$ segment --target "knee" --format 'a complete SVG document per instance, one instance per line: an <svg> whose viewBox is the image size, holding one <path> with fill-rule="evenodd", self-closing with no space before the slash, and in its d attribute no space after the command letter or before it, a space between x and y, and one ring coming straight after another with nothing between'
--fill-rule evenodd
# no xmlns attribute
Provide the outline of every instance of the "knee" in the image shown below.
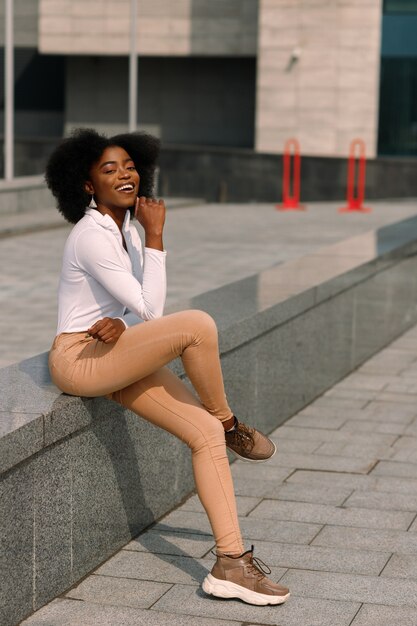
<svg viewBox="0 0 417 626"><path fill-rule="evenodd" d="M214 448L218 446L222 448L225 447L225 437L223 425L219 420L208 413L207 419L201 421L200 435L197 440L193 442L192 449L195 452L207 447Z"/></svg>
<svg viewBox="0 0 417 626"><path fill-rule="evenodd" d="M199 335L206 337L214 337L217 339L218 332L216 323L210 315L204 311L200 310L191 310L187 312L190 320Z"/></svg>

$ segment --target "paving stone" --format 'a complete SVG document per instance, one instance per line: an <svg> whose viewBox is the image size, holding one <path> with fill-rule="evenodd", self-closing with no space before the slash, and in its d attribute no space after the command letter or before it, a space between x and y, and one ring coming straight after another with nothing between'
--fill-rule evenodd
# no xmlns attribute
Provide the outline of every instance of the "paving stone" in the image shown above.
<svg viewBox="0 0 417 626"><path fill-rule="evenodd" d="M392 626L396 624L399 626L416 626L417 622L417 609L406 607L393 607L384 605L378 606L374 604L364 604L350 626Z"/></svg>
<svg viewBox="0 0 417 626"><path fill-rule="evenodd" d="M269 500L263 500L249 515L249 519L253 518L264 519L277 519L283 521L293 521L356 527L383 529L407 530L414 518L415 514L407 512L385 511L383 516L380 510L353 508L342 508L329 505L270 500Z"/></svg>
<svg viewBox="0 0 417 626"><path fill-rule="evenodd" d="M371 475L387 476L398 477L413 478L417 478L417 465L412 463L405 463L393 461L381 461L372 469Z"/></svg>
<svg viewBox="0 0 417 626"><path fill-rule="evenodd" d="M278 481L282 482L295 471L295 467L288 467L282 466L282 467L275 465L272 469L271 460L266 464L259 464L256 468L256 478L265 482L274 483ZM236 462L232 464L231 469L233 480L240 478L251 480L255 475L253 465L247 462ZM248 492L241 495L250 495ZM280 456L282 457L282 452L280 452ZM284 450L284 443L282 446Z"/></svg>
<svg viewBox="0 0 417 626"><path fill-rule="evenodd" d="M346 457L352 457L376 459L383 456L390 458L394 452L392 446L377 444L361 444L357 442L352 443L336 442L324 442L317 448L316 453L320 454L336 456L340 455Z"/></svg>
<svg viewBox="0 0 417 626"><path fill-rule="evenodd" d="M300 470L295 472L286 480L290 483L294 483L298 484L303 483L318 486L341 487L369 491L369 490L417 495L417 479L411 479L370 475L366 476L354 474L346 474L334 472L315 472Z"/></svg>
<svg viewBox="0 0 417 626"><path fill-rule="evenodd" d="M300 413L286 421L287 426L315 428L333 429L337 429L348 419L343 412L343 416L337 416L338 411L336 407L318 407L314 404L309 406Z"/></svg>
<svg viewBox="0 0 417 626"><path fill-rule="evenodd" d="M307 544L314 538L320 529L322 525L302 522L304 523L272 520L261 520L254 518L244 517L239 520L242 534L246 545L250 545L250 541L262 540L275 541L302 544ZM183 511L178 509L165 517L153 527L155 530L172 531L178 530L181 532L202 533L211 536L211 531L207 517L205 514Z"/></svg>
<svg viewBox="0 0 417 626"><path fill-rule="evenodd" d="M349 496L353 491L350 489L346 489L323 487L314 487L302 485L286 483L272 488L265 494L265 497L272 499L315 503L341 505Z"/></svg>
<svg viewBox="0 0 417 626"><path fill-rule="evenodd" d="M408 530L410 531L408 532L417 532L417 518L416 518L413 523Z"/></svg>
<svg viewBox="0 0 417 626"><path fill-rule="evenodd" d="M409 404L400 404L393 402L374 400L369 403L365 408L357 412L359 419L363 418L372 421L376 421L393 423L410 424L417 413L417 406Z"/></svg>
<svg viewBox="0 0 417 626"><path fill-rule="evenodd" d="M383 376L379 375L375 375L354 373L348 376L342 381L335 386L335 388L344 389L352 389L376 391L380 391L387 388L389 384L394 384L398 381L397 377L388 375Z"/></svg>
<svg viewBox="0 0 417 626"><path fill-rule="evenodd" d="M400 435L406 432L407 424L401 424L385 422L376 422L371 420L367 421L357 420L347 420L341 428L341 431L352 432L356 433L363 432L382 433Z"/></svg>
<svg viewBox="0 0 417 626"><path fill-rule="evenodd" d="M303 428L289 427L287 424L279 429L279 435L281 439L296 439L325 442L328 441L334 441L366 443L378 443L390 445L396 441L397 437L396 435L373 433L358 433L327 429Z"/></svg>
<svg viewBox="0 0 417 626"><path fill-rule="evenodd" d="M236 500L238 512L238 516L245 516L256 506L261 502L262 498L251 497L247 496L236 496ZM203 507L197 495L195 495L190 498L181 506L181 510L186 511L205 512Z"/></svg>
<svg viewBox="0 0 417 626"><path fill-rule="evenodd" d="M364 399L356 398L346 398L334 396L323 395L315 400L310 406L313 407L331 408L333 407L337 408L341 410L348 409L361 409L365 407L368 402L368 398ZM306 410L310 407L306 407L303 411L299 412L302 414L308 414Z"/></svg>
<svg viewBox="0 0 417 626"><path fill-rule="evenodd" d="M270 491L280 487L284 481L294 470L287 471L286 468L275 468L274 469L273 477L270 477L270 480L261 479L254 478L254 474L250 477L237 475L232 471L235 494L238 496L258 496L263 497L268 494ZM281 469L285 471L280 472Z"/></svg>
<svg viewBox="0 0 417 626"><path fill-rule="evenodd" d="M291 545L283 543L260 542L256 544L255 556L260 556L269 565L279 566L285 568L291 568L352 573L368 575L378 575L392 556L390 552L374 552L363 550L359 551L355 550L307 545Z"/></svg>
<svg viewBox="0 0 417 626"><path fill-rule="evenodd" d="M386 579L374 576L364 576L336 573L313 572L298 570L289 570L279 582L289 588L297 595L342 601L348 601L354 598L359 602L400 606L404 605L417 608L417 586L415 581L411 581L392 579Z"/></svg>
<svg viewBox="0 0 417 626"><path fill-rule="evenodd" d="M233 619L243 623L267 624L287 626L336 626L348 626L359 607L359 603L350 601L344 602L334 602L323 600L317 600L306 597L297 597L291 596L284 605L256 607L234 600L219 600L206 595L201 589L195 589L181 585L176 585L155 604L152 610L156 609L176 613L186 613L197 617L208 616L220 619Z"/></svg>
<svg viewBox="0 0 417 626"><path fill-rule="evenodd" d="M393 554L391 558L381 574L382 577L398 578L413 579L417 580L417 559L415 555L397 554Z"/></svg>
<svg viewBox="0 0 417 626"><path fill-rule="evenodd" d="M396 403L401 403L410 404L414 406L416 401L417 389L415 395L403 393L396 393L383 391L377 395L377 399L381 401L386 401Z"/></svg>
<svg viewBox="0 0 417 626"><path fill-rule="evenodd" d="M123 549L144 552L149 552L153 554L167 554L200 558L207 554L215 545L213 537L200 534L192 534L173 532L162 532L151 528L149 531L141 534L126 545Z"/></svg>
<svg viewBox="0 0 417 626"><path fill-rule="evenodd" d="M404 554L417 554L417 534L411 532L391 530L381 530L357 528L350 528L338 526L325 526L312 542L312 545L331 547L344 547L348 546L353 550L370 550L396 552Z"/></svg>
<svg viewBox="0 0 417 626"><path fill-rule="evenodd" d="M359 473L366 474L371 470L375 463L375 459L370 460L368 459L345 457L340 456L336 457L331 457L326 455L312 454L299 454L282 452L277 454L268 461L268 468L272 468L277 466L292 467L296 467L300 469L308 469L334 471Z"/></svg>
<svg viewBox="0 0 417 626"><path fill-rule="evenodd" d="M103 605L90 602L65 599L66 600L57 599L42 608L26 620L21 622L21 626L190 626L190 618L186 615L177 615L160 611ZM201 617L198 622L198 626L236 626L236 621L230 621L217 618L213 619Z"/></svg>
<svg viewBox="0 0 417 626"><path fill-rule="evenodd" d="M323 397L353 399L368 401L373 399L381 392L362 389L339 388L341 387L336 386L326 391Z"/></svg>
<svg viewBox="0 0 417 626"><path fill-rule="evenodd" d="M320 444L319 442L299 439L290 439L286 438L285 440L281 439L280 434L280 427L277 430L267 436L277 444L277 453L279 454L282 452L297 452L310 453L315 452Z"/></svg>
<svg viewBox="0 0 417 626"><path fill-rule="evenodd" d="M396 462L417 464L417 443L415 449L403 448L396 451L393 450L390 455L385 456L381 454L381 459L389 459Z"/></svg>
<svg viewBox="0 0 417 626"><path fill-rule="evenodd" d="M350 497L344 502L344 506L347 507L353 506L353 507L377 509L385 511L389 510L400 511L408 511L413 512L417 511L417 495L390 493L367 491L354 491Z"/></svg>
<svg viewBox="0 0 417 626"><path fill-rule="evenodd" d="M104 604L142 608L148 608L158 600L171 586L170 584L131 579L129 578L119 578L94 575L90 575L77 586L65 594L65 597Z"/></svg>
<svg viewBox="0 0 417 626"><path fill-rule="evenodd" d="M406 379L400 379L400 377L397 381L389 383L384 389L385 392L389 393L412 394L417 395L416 387L415 383L409 381L408 383Z"/></svg>
<svg viewBox="0 0 417 626"><path fill-rule="evenodd" d="M417 419L414 419L406 429L404 432L405 435L411 435L417 437Z"/></svg>

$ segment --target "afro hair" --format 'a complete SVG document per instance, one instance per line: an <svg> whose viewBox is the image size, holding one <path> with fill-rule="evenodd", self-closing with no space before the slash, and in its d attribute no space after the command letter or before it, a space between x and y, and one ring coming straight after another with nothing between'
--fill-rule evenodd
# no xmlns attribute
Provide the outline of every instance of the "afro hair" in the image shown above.
<svg viewBox="0 0 417 626"><path fill-rule="evenodd" d="M57 200L57 207L68 222L75 224L82 218L89 203L91 197L84 189L85 182L89 180L91 166L98 161L106 148L110 146L117 146L123 148L131 157L140 176L140 195L148 197L153 195L154 176L160 145L159 140L151 135L140 132L121 134L109 138L93 129L82 129L75 129L71 135L60 143L51 155L46 165L45 180L50 190ZM132 206L131 213L133 218L134 210Z"/></svg>

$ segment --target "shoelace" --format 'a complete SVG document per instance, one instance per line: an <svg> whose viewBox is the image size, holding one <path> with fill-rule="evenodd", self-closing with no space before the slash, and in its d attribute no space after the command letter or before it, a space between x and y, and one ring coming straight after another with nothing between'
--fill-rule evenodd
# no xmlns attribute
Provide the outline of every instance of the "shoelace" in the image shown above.
<svg viewBox="0 0 417 626"><path fill-rule="evenodd" d="M271 569L260 559L256 557L252 556L250 561L248 565L248 570L256 575L259 580L264 579L267 574L271 574Z"/></svg>
<svg viewBox="0 0 417 626"><path fill-rule="evenodd" d="M239 422L235 430L227 433L229 439L232 439L233 443L242 446L242 448L246 450L251 451L253 447L255 442L253 437L254 429L247 426Z"/></svg>

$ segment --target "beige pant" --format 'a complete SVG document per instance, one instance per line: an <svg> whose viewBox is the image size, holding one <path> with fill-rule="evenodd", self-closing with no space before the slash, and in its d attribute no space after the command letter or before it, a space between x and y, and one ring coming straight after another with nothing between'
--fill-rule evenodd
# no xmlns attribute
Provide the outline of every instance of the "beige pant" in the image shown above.
<svg viewBox="0 0 417 626"><path fill-rule="evenodd" d="M86 332L62 333L55 338L49 356L49 365L52 381L65 393L87 397L104 396L117 402L154 424L177 436L191 448L194 476L198 494L210 521L218 551L239 555L244 550L238 522L233 484L226 450L223 423L232 416L225 394L218 350L217 328L213 319L202 311L190 310L172 314L128 328L115 343L109 344L85 336ZM192 394L180 379L164 366L179 355L182 359L184 368L201 401Z"/></svg>

